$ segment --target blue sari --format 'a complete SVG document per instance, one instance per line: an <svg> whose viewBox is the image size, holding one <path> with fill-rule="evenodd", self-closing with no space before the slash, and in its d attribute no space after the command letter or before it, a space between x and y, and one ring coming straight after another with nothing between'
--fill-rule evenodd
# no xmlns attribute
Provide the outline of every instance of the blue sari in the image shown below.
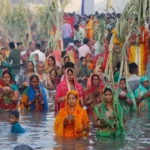
<svg viewBox="0 0 150 150"><path fill-rule="evenodd" d="M26 91L25 91L23 95L28 97L28 102L34 100L35 96L36 96L36 92L31 85L30 83L29 86ZM44 105L43 108L44 106L44 111L48 111L48 102L45 90L43 89L45 88L41 88L40 86L38 87L40 92L42 94L43 102L44 100ZM30 105L30 107L29 111L34 111L35 109L35 104L31 104L33 105ZM22 101L24 102L24 98L23 100L24 97L22 97Z"/></svg>

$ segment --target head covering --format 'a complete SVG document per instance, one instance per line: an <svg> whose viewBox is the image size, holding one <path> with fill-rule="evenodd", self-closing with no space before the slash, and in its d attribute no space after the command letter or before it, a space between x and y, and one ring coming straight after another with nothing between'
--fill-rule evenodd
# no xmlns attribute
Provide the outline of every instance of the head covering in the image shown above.
<svg viewBox="0 0 150 150"><path fill-rule="evenodd" d="M134 94L133 94L132 90L131 90L129 85L125 77L121 77L119 81L119 84L120 85L121 80L125 80L126 84L127 96L127 98L128 96L133 103L133 106L129 106L129 105L125 103L121 104L121 106L122 106L124 111L135 110L133 111L137 110L137 106ZM117 90L116 91L116 92L119 97L119 93L120 94L122 90L121 91L120 86L118 86Z"/></svg>
<svg viewBox="0 0 150 150"><path fill-rule="evenodd" d="M103 93L103 101L100 105L99 107L98 104L95 108L95 112L98 117L101 120L103 120L108 123L107 124L113 128L117 129L115 130L117 131L112 131L109 129L108 131L104 130L105 131L101 130L103 131L99 130L97 133L97 136L105 136L105 137L114 135L115 136L117 137L124 133L125 130L123 122L123 110L118 101L118 99L113 89L109 86L110 87L105 87L104 91L105 91L106 88L110 90L112 92L113 98L113 102L112 100L113 106L113 114L111 114L115 117L113 118L108 120L107 115L107 113L106 113L108 110L106 105L106 101L104 100L106 100L104 96L104 92ZM107 127L108 126L104 127L107 128Z"/></svg>
<svg viewBox="0 0 150 150"><path fill-rule="evenodd" d="M25 93L27 94L28 100L29 101L35 100L34 99L36 95L36 92L32 86L31 83L31 82L30 80L29 85ZM39 91L42 95L44 103L44 111L47 111L48 109L48 102L45 90L43 89L45 88L40 88L40 82L38 87ZM30 111L34 111L35 110L35 106L33 103L30 107Z"/></svg>
<svg viewBox="0 0 150 150"><path fill-rule="evenodd" d="M13 76L14 80L15 78L15 74L13 73L11 65L7 62L5 62L2 64L2 68L7 67L9 71Z"/></svg>
<svg viewBox="0 0 150 150"><path fill-rule="evenodd" d="M77 91L73 90L72 90L68 92L66 98L66 103L65 107L61 109L56 117L55 123L54 126L54 130L57 136L64 136L64 119L69 115L73 115L75 120L75 125L74 130L75 132L74 136L75 138L79 137L88 136L88 132L84 133L83 130L83 123L89 126L89 122L87 114L85 110L81 108L79 100L79 96ZM71 93L72 94L77 97L76 102L75 108L73 112L70 109L70 107L68 103L68 97ZM70 128L67 130L71 130ZM72 136L71 134L70 137Z"/></svg>
<svg viewBox="0 0 150 150"><path fill-rule="evenodd" d="M67 73L69 69L71 69L73 71L74 75L74 86L76 91L78 91L80 99L81 98L85 97L84 96L82 86L77 82L75 74L73 69L72 68L67 68L65 71L64 77L62 81L63 82L61 82L57 85L56 92L56 98L55 96L56 102L56 110L60 110L59 109L64 107L65 105L65 103L61 103L60 106L57 104L57 99L61 98L62 97L66 96L67 93L69 93L67 92L71 90L70 84L69 82Z"/></svg>

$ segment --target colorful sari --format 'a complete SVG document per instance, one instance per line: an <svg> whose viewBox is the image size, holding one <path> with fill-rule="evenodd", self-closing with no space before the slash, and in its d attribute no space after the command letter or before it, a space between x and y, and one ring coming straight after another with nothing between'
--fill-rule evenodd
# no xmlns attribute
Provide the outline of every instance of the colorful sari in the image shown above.
<svg viewBox="0 0 150 150"><path fill-rule="evenodd" d="M125 77L121 77L119 81L119 83L120 85L120 81L123 79L125 79L126 83L126 92L127 96L126 94L126 99L130 99L132 101L133 105L131 106L125 101L127 100L119 100L120 104L124 111L125 112L133 111L137 110L137 106L134 94L133 93L129 86L127 81L126 81ZM116 89L116 92L119 98L119 95L122 91L118 85L117 91Z"/></svg>
<svg viewBox="0 0 150 150"><path fill-rule="evenodd" d="M94 107L98 104L102 102L102 95L101 95L104 89L104 85L101 81L100 77L96 74L93 74L91 77L91 86L89 86L85 92L85 100L84 104L86 105L87 109L87 113L89 114L93 114ZM92 81L92 77L95 75L98 76L100 81L99 84L99 86L97 87L95 87ZM92 100L92 103L89 104L88 101L91 100Z"/></svg>
<svg viewBox="0 0 150 150"><path fill-rule="evenodd" d="M60 104L58 104L57 100L62 97L66 96L69 90L70 92L71 88L68 80L67 74L67 70L71 68L68 68L65 72L64 78L63 78L62 82L60 82L57 86L56 90L55 105L55 110L58 111L59 109L64 107L65 106L65 102L63 102ZM74 82L75 90L78 91L79 95L79 97L83 99L84 97L84 95L82 87L77 81L75 76L75 72L74 75Z"/></svg>
<svg viewBox="0 0 150 150"><path fill-rule="evenodd" d="M36 105L38 108L38 106L37 102L30 105L31 106L26 107L25 104L35 99L35 98L37 94L36 92L31 85L31 83L29 83L29 86L23 94L22 97L20 104L22 110L25 109L27 109L27 111L32 111L30 112L36 111L34 110L39 111L48 111L48 102L46 94L44 88L40 88L40 86L38 87L39 89L39 93L42 98L43 102L44 100L44 105L42 106L42 110L40 107L40 110L36 110L36 109Z"/></svg>
<svg viewBox="0 0 150 150"><path fill-rule="evenodd" d="M121 135L124 135L125 134L125 130L123 122L123 111L117 98L115 94L114 93L113 102L113 110L114 110L112 114L110 115L112 116L108 116L108 112L109 112L107 108L105 103L105 99L103 97L103 102L95 107L94 111L97 116L99 120L103 120L104 121L101 125L103 126L96 132L96 136L99 137L117 137Z"/></svg>
<svg viewBox="0 0 150 150"><path fill-rule="evenodd" d="M3 88L6 87L6 86L2 80L0 80L0 109L4 111L8 111L15 110L17 107L17 103L13 103L11 99L14 95L14 91L17 91L18 89L18 87L14 84L12 82L12 86L11 84L10 88L12 91L11 92L6 94L6 93L3 92Z"/></svg>
<svg viewBox="0 0 150 150"><path fill-rule="evenodd" d="M77 138L85 136L88 136L89 133L86 131L84 131L84 125L85 125L89 126L89 122L88 117L86 111L82 108L81 107L79 103L79 96L77 92L73 90L71 90L67 95L67 99L70 93L71 94L75 95L77 98L76 105L74 111L75 112L71 112L70 108L68 104L68 99L66 100L66 104L64 108L60 109L59 113L57 115L55 120L54 129L56 136L68 137L73 138ZM73 125L70 121L69 123L70 124L65 127L64 128L64 123L65 117L66 119L68 115L73 115L75 118L75 122Z"/></svg>
<svg viewBox="0 0 150 150"><path fill-rule="evenodd" d="M144 81L149 81L149 78L145 76L143 76L142 78L141 76L139 88L136 90L135 91L134 95L135 93L135 97L136 99L143 96L148 92L150 92L150 85L147 90L142 84ZM138 110L150 110L150 98L147 98L143 100L142 99L142 103L141 101L140 104L138 106Z"/></svg>

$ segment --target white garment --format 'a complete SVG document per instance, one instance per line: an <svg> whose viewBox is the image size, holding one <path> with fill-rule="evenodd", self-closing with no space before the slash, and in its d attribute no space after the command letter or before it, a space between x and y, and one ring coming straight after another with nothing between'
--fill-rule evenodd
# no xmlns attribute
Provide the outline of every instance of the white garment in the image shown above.
<svg viewBox="0 0 150 150"><path fill-rule="evenodd" d="M92 54L90 48L85 44L78 49L79 54L79 58L84 57L88 54Z"/></svg>
<svg viewBox="0 0 150 150"><path fill-rule="evenodd" d="M45 58L46 60L45 55L45 54L39 50L38 49L36 50L30 54L30 61L31 59L34 54L38 54L39 58L39 61L45 62Z"/></svg>
<svg viewBox="0 0 150 150"><path fill-rule="evenodd" d="M74 30L74 36L75 34L74 40L79 40L82 44L84 37L85 39L85 30L84 29L80 27L79 30L80 31Z"/></svg>

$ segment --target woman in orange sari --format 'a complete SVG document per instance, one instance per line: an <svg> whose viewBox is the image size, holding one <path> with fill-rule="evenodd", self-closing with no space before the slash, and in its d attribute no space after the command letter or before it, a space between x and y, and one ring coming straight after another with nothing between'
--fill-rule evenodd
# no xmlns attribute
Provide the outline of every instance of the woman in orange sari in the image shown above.
<svg viewBox="0 0 150 150"><path fill-rule="evenodd" d="M73 138L77 138L86 136L87 137L89 133L89 120L86 111L82 108L81 107L79 103L79 96L77 91L71 90L72 91L68 92L66 100L66 104L64 108L60 109L59 113L57 115L55 120L54 129L56 136L59 136Z"/></svg>

